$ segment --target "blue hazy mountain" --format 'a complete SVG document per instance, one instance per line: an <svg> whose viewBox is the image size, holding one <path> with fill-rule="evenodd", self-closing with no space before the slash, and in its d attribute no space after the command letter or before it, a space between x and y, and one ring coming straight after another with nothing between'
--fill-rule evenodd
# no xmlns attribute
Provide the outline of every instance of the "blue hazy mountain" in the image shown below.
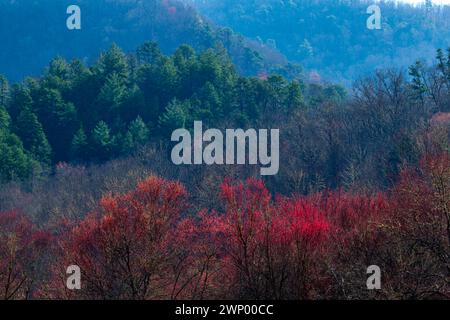
<svg viewBox="0 0 450 320"><path fill-rule="evenodd" d="M182 44L188 44L200 51L211 47L222 46L226 48L239 71L244 74L257 74L273 67L286 64L286 59L275 50L261 45L255 41L249 41L227 29L222 29L204 21L200 15L190 6L171 0L80 0L75 2L81 9L81 30L69 30L66 25L68 6L75 3L71 0L42 0L38 1L24 0L13 1L7 0L0 0L0 74L5 74L11 81L17 81L26 76L39 75L50 60L57 56L61 56L67 59L78 58L90 63L103 51L115 43L126 51L133 50L145 41L156 41L164 52L170 53Z"/></svg>
<svg viewBox="0 0 450 320"><path fill-rule="evenodd" d="M322 78L348 82L362 75L369 74L378 68L407 66L421 58L433 59L436 48L447 48L450 44L450 6L431 6L431 3L414 6L406 4L395 5L392 1L377 3L381 10L381 30L368 30L367 19L372 15L366 9L376 1L343 0L185 0L193 1L200 12L218 24L229 27L245 36L258 41L263 45L278 49L291 61L299 62L307 69L317 71Z"/></svg>

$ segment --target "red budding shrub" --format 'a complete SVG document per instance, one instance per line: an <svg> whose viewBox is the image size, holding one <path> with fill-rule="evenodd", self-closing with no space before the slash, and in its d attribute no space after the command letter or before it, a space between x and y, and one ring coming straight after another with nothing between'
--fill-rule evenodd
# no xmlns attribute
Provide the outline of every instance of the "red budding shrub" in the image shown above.
<svg viewBox="0 0 450 320"><path fill-rule="evenodd" d="M332 231L326 254L322 257L326 268L322 271L329 276L328 290L323 297L335 297L343 299L351 299L356 297L365 298L370 298L378 292L366 290L366 271L368 266L373 265L383 266L383 259L387 241L386 232L388 227L385 223L391 201L384 194L368 195L360 195L337 191L335 192L325 192L309 196L308 201L319 207L324 213L331 225Z"/></svg>
<svg viewBox="0 0 450 320"><path fill-rule="evenodd" d="M171 250L168 246L168 241L180 218L180 215L187 206L187 194L183 186L178 183L151 176L137 185L136 189L126 194L117 196L109 195L102 199L98 208L76 227L72 229L67 238L61 241L63 256L60 273L64 273L67 266L72 265L78 265L82 273L82 290L76 291L77 298L110 299L154 299L166 297L166 292L170 281L165 269L171 256ZM75 293L61 290L70 297ZM64 287L65 283L60 283L60 288Z"/></svg>
<svg viewBox="0 0 450 320"><path fill-rule="evenodd" d="M316 259L323 253L330 231L330 225L323 213L303 200L288 199L279 197L274 201L262 181L251 178L244 183L238 183L234 185L227 181L222 186L222 194L225 204L225 214L215 214L221 229L219 233L222 243L222 259L225 282L232 284L229 293L236 298L269 299L294 298L308 298L312 292L308 289L315 285L320 286L322 279L318 272L319 266Z"/></svg>

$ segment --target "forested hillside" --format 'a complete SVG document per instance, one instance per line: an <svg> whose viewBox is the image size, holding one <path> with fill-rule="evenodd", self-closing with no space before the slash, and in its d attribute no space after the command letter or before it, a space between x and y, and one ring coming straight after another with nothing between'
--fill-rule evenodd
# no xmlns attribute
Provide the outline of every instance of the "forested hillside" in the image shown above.
<svg viewBox="0 0 450 320"><path fill-rule="evenodd" d="M273 75L266 79L239 76L224 50L211 49L198 54L189 46L180 46L171 57L163 55L156 43L148 42L127 56L116 44L102 54L94 65L88 66L79 60L67 61L61 58L54 59L41 77L27 79L21 83L10 85L5 77L0 77L0 101L2 140L2 166L0 170L2 181L21 180L51 169L61 161L78 164L103 163L108 160L131 155L146 145L153 144L165 148L170 146L170 134L177 128L192 128L194 121L201 120L206 128L242 128L261 127L281 129L283 143L281 147L289 159L282 162L280 174L273 181L279 180L281 192L296 192L307 193L324 188L353 187L373 189L386 187L394 182L402 164L416 162L420 158L422 143L418 138L428 127L433 114L449 112L448 90L449 84L449 54L441 50L437 51L437 63L433 68L418 62L409 68L409 72L391 70L378 72L373 76L359 80L348 95L345 89L339 86L285 80L282 76Z"/></svg>
<svg viewBox="0 0 450 320"><path fill-rule="evenodd" d="M199 11L220 25L231 27L235 31L258 41L264 46L278 49L292 61L300 62L311 72L316 70L321 78L349 84L358 77L370 74L377 68L406 67L418 59L430 60L436 47L448 47L450 41L450 6L435 6L431 8L424 5L415 7L405 4L395 5L393 0L377 3L381 9L381 30L369 30L366 26L366 22L370 15L365 11L374 1L337 1L321 0L317 1L299 0L186 0L186 2L194 2ZM313 78L318 78L316 73Z"/></svg>
<svg viewBox="0 0 450 320"><path fill-rule="evenodd" d="M178 128L192 126L194 120L201 120L208 126L227 122L247 126L261 118L267 108L274 104L289 111L300 107L303 103L300 83L295 81L290 83L279 76L270 77L268 81L255 78L246 78L238 75L224 49L212 49L197 54L191 47L184 45L178 48L172 56L164 56L156 43L148 42L138 48L135 53L127 56L116 44L102 54L97 62L89 67L79 60L68 62L61 58L53 59L43 76L38 78L27 78L23 83L10 85L5 77L0 77L2 121L4 130L12 134L8 148L20 148L14 139L20 137L28 156L19 152L5 152L6 162L17 160L17 167L2 166L0 170L3 181L26 176L31 172L34 160L45 166L65 161L86 163L93 162L102 162L119 156L128 155L139 147L151 142L167 141L172 131Z"/></svg>
<svg viewBox="0 0 450 320"><path fill-rule="evenodd" d="M117 46L112 47L92 66L55 59L43 76L8 87L5 77L1 79L0 114L0 164L2 183L0 190L0 271L0 286L6 299L408 299L449 299L450 196L449 124L450 52L438 51L435 66L414 64L406 75L403 71L381 71L358 82L349 96L340 86L290 82L277 75L263 79L238 76L224 53L212 50L197 54L189 46L182 46L171 56L161 55L155 43L146 43L127 59ZM204 120L206 125L218 128L243 127L280 128L280 173L261 181L255 166L175 166L169 159L169 136L172 129L180 126L190 128L194 119ZM378 264L388 275L381 290L371 291L364 288L367 265ZM65 275L67 266L74 263L83 270L83 290L71 291L66 289Z"/></svg>
<svg viewBox="0 0 450 320"><path fill-rule="evenodd" d="M256 64L246 65L238 35L220 44L216 40L231 30L209 29L191 9L171 2L122 0L79 1L95 18L85 17L87 34L65 32L64 18L53 16L54 10L65 9L66 1L48 3L45 11L40 0L26 6L20 1L0 1L1 12L11 24L21 10L36 9L25 25L43 13L49 20L36 26L31 37L18 22L4 31L0 63L0 105L0 299L172 299L298 300L303 299L450 299L450 48L418 51L426 61L414 61L405 68L387 68L369 72L349 86L323 81L312 81L299 77L295 65L286 65L277 75L275 64ZM183 130L194 150L215 144L218 136L195 135L195 121L202 121L203 128L221 132L240 130L242 163L174 163L174 131ZM257 143L258 155L275 145L280 167L275 175L261 176L260 160L250 163ZM336 68L351 68L367 54L363 35L354 30L362 55L352 56L338 44L341 40L329 39L342 53L334 58ZM323 5L320 14L353 14L359 2L343 2L335 5ZM369 291L366 271L370 265L382 269L382 286ZM320 1L290 1L290 23L297 23L296 6L314 9ZM243 132L273 130L279 131L279 141L255 139ZM415 46L407 32L403 41L392 35L384 39L391 47L382 52L395 55L396 41ZM80 268L80 289L68 286L69 266ZM338 21L342 32L355 28L360 15ZM303 59L311 65L328 60L327 50ZM152 20L147 20L145 6L157 4ZM428 43L428 28L420 25L424 43ZM158 42L144 40L152 29ZM225 149L223 140L214 151L215 155ZM242 9L249 10L254 2L242 2ZM240 156L233 150L238 137L231 139L234 159ZM401 8L412 14L420 12L407 6ZM24 44L23 51L14 51L18 42ZM48 59L49 63L39 72L41 63ZM48 33L42 30L49 23Z"/></svg>
<svg viewBox="0 0 450 320"><path fill-rule="evenodd" d="M12 81L22 80L25 76L40 74L52 58L59 56L69 59L77 58L85 62L93 63L101 52L115 43L122 47L125 52L133 50L145 41L157 41L164 53L172 53L181 44L188 44L200 51L216 46L224 46L229 53L238 70L243 74L256 74L269 72L273 69L296 75L300 72L297 66L288 66L285 58L275 50L261 46L257 42L248 40L228 29L224 29L207 22L192 8L176 0L148 0L144 1L102 0L91 1L83 0L75 2L81 8L81 30L67 30L66 20L69 16L65 11L74 1L64 0L16 1L0 0L0 72L5 75Z"/></svg>

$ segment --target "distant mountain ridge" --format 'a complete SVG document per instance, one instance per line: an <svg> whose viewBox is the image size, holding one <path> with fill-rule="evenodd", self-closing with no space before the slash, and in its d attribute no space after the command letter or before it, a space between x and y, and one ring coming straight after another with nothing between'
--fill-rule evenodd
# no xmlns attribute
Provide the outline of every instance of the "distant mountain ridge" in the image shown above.
<svg viewBox="0 0 450 320"><path fill-rule="evenodd" d="M218 24L229 27L238 32L267 46L275 47L291 61L300 63L313 74L317 78L343 82L348 84L359 77L370 74L377 68L406 67L423 57L432 58L436 49L450 47L450 6L441 6L397 4L391 1L375 3L381 7L381 30L369 30L365 25L370 15L366 9L376 1L349 0L184 0L194 4L200 13L208 17Z"/></svg>
<svg viewBox="0 0 450 320"><path fill-rule="evenodd" d="M98 56L100 52L106 50L114 42L126 51L133 50L142 43L149 40L158 42L163 52L172 53L180 44L188 44L200 51L216 46L222 46L226 48L237 68L242 74L251 75L267 72L272 68L278 68L287 64L287 60L276 50L262 46L255 41L249 41L227 29L222 29L204 21L200 15L191 7L178 1L170 0L94 0L78 0L75 4L81 7L82 30L67 30L66 20L69 16L66 12L68 6L75 3L71 0L12 1L0 0L0 74L4 74L12 81L18 81L29 75L39 75L52 58L59 56L69 59L82 57L85 62L92 63Z"/></svg>

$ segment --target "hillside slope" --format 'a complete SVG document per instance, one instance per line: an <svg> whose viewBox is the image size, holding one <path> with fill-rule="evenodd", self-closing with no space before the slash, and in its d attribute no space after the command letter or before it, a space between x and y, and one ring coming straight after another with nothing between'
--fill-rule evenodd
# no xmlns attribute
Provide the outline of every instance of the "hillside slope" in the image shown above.
<svg viewBox="0 0 450 320"><path fill-rule="evenodd" d="M448 47L450 40L450 7L434 7L403 5L396 5L391 2L379 3L381 10L381 30L370 30L365 26L369 15L366 10L375 1L305 0L228 0L184 0L194 2L199 11L220 25L226 26L269 47L277 48L292 61L301 62L305 69L316 70L321 78L349 83L360 76L370 74L377 68L408 66L417 59L434 56L435 48Z"/></svg>
<svg viewBox="0 0 450 320"><path fill-rule="evenodd" d="M93 63L100 52L110 47L112 43L116 43L127 52L134 49L145 41L157 41L164 53L172 53L180 44L188 44L200 51L219 45L223 46L227 49L239 71L243 74L254 75L286 64L286 59L274 49L266 48L253 41L249 41L227 29L222 29L204 21L194 9L177 1L167 0L98 0L94 1L82 0L76 2L81 9L81 30L67 30L66 20L69 16L65 11L74 1L66 0L19 1L0 0L0 73L13 81L21 80L25 75L39 75L50 60L56 56L61 56L67 59L82 57L86 63Z"/></svg>

